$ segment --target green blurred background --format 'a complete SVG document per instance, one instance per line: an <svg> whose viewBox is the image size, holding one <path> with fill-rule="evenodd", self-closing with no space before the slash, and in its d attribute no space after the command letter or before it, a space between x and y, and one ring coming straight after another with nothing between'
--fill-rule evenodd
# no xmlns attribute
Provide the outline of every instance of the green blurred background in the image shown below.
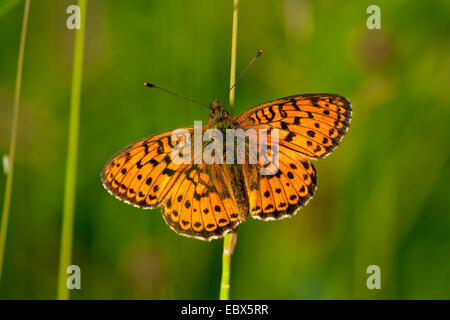
<svg viewBox="0 0 450 320"><path fill-rule="evenodd" d="M354 107L352 124L340 147L324 160L315 163L318 174L318 189L313 200L293 218L275 222L248 221L239 227L238 240L232 261L231 299L411 299L450 298L449 136L450 78L450 1L350 1L240 0L236 72L240 73L259 48L265 52L237 88L235 114L259 103L293 94L323 92L344 95ZM221 265L222 239L209 243L179 236L167 227L159 210L144 211L120 202L104 191L99 174L109 157L134 140L206 119L207 109L142 86L147 80L179 93L208 103L228 89L233 1L149 1L89 0L87 10L73 252L73 263L81 267L82 289L71 291L72 299L218 299ZM16 164L3 277L0 284L0 298L54 299L56 295L65 167L67 150L69 104L75 31L66 29L66 8L77 1L32 1L25 54ZM0 0L0 156L8 153L16 67L24 1ZM381 290L366 289L366 268L373 263L381 268ZM367 9L372 3L381 6L381 30L366 29ZM0 174L0 195L3 202L6 175Z"/></svg>

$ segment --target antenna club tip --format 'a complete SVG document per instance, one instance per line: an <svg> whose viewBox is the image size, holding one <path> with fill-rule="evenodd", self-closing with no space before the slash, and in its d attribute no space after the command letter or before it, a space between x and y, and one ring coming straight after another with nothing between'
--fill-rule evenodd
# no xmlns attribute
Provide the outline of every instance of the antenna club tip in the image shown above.
<svg viewBox="0 0 450 320"><path fill-rule="evenodd" d="M259 50L256 56L258 57L262 55L263 51L264 50Z"/></svg>
<svg viewBox="0 0 450 320"><path fill-rule="evenodd" d="M149 87L154 87L154 85L150 83L146 82L145 81L144 86Z"/></svg>

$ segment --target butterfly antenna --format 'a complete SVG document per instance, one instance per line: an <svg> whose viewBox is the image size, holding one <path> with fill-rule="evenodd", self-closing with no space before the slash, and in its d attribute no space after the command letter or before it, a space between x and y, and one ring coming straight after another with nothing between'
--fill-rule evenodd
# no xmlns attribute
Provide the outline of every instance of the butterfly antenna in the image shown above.
<svg viewBox="0 0 450 320"><path fill-rule="evenodd" d="M244 75L248 72L250 68L256 60L258 58L262 55L263 51L261 50L259 50L257 54L254 56L245 69L238 78L235 82L226 93L222 98L220 101L222 101L229 93L239 82Z"/></svg>
<svg viewBox="0 0 450 320"><path fill-rule="evenodd" d="M178 97L192 102L197 103L206 107L209 109L209 107L208 105L197 100L182 96L178 94L172 92L166 89L160 87L154 84L153 84L146 82L143 84L147 87L159 89L165 92Z"/></svg>

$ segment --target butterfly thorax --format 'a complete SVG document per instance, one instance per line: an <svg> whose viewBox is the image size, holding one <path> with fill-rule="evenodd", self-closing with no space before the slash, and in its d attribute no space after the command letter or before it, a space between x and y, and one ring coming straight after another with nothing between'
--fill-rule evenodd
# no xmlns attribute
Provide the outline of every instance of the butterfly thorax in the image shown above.
<svg viewBox="0 0 450 320"><path fill-rule="evenodd" d="M220 103L221 102L216 99L216 100L212 102L209 106L210 110L210 113L208 117L208 127L211 128L215 128L224 131L225 129L232 128L234 127L233 123L232 118L227 111L222 108Z"/></svg>

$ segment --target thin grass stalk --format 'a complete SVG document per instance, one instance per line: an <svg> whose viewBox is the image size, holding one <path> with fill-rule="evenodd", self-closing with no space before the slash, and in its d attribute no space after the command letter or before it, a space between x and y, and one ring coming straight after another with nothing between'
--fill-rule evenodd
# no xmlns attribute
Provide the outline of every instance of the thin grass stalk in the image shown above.
<svg viewBox="0 0 450 320"><path fill-rule="evenodd" d="M238 12L239 0L233 0L234 2L233 13L232 36L231 60L230 73L230 87L235 83L236 73L236 61L237 43L237 39L238 17ZM232 88L229 93L230 113L233 117L234 106L235 100L235 88Z"/></svg>
<svg viewBox="0 0 450 320"><path fill-rule="evenodd" d="M57 296L58 300L65 300L69 299L69 292L66 283L67 276L66 271L71 262L75 200L76 180L76 173L78 146L79 126L80 101L82 82L82 74L84 43L86 8L86 0L79 0L78 5L80 9L80 29L76 30L74 53L72 83L71 91L70 110L69 129L67 159L65 179L62 230L60 249L60 257Z"/></svg>
<svg viewBox="0 0 450 320"><path fill-rule="evenodd" d="M2 276L7 233L10 210L14 169L18 123L22 77L24 54L29 11L30 0L25 1L23 20L20 41L18 61L16 75L15 91L13 109L13 113L11 129L9 157L9 170L7 173L7 178L3 206L0 233L0 281Z"/></svg>
<svg viewBox="0 0 450 320"><path fill-rule="evenodd" d="M229 300L230 284L230 278L231 256L234 250L237 238L236 232L232 232L225 235L224 240L222 260L222 274L220 288L220 294L219 296L220 300ZM236 62L237 40L238 14L238 10L239 0L234 0L233 14L232 37L231 59L230 74L230 88L235 83L236 71ZM230 112L232 116L233 114L234 105L235 99L235 88L232 88L229 93Z"/></svg>
<svg viewBox="0 0 450 320"><path fill-rule="evenodd" d="M230 279L231 259L237 239L237 232L232 232L227 234L224 238L223 254L222 259L222 274L220 290L220 300L229 300L230 284Z"/></svg>

